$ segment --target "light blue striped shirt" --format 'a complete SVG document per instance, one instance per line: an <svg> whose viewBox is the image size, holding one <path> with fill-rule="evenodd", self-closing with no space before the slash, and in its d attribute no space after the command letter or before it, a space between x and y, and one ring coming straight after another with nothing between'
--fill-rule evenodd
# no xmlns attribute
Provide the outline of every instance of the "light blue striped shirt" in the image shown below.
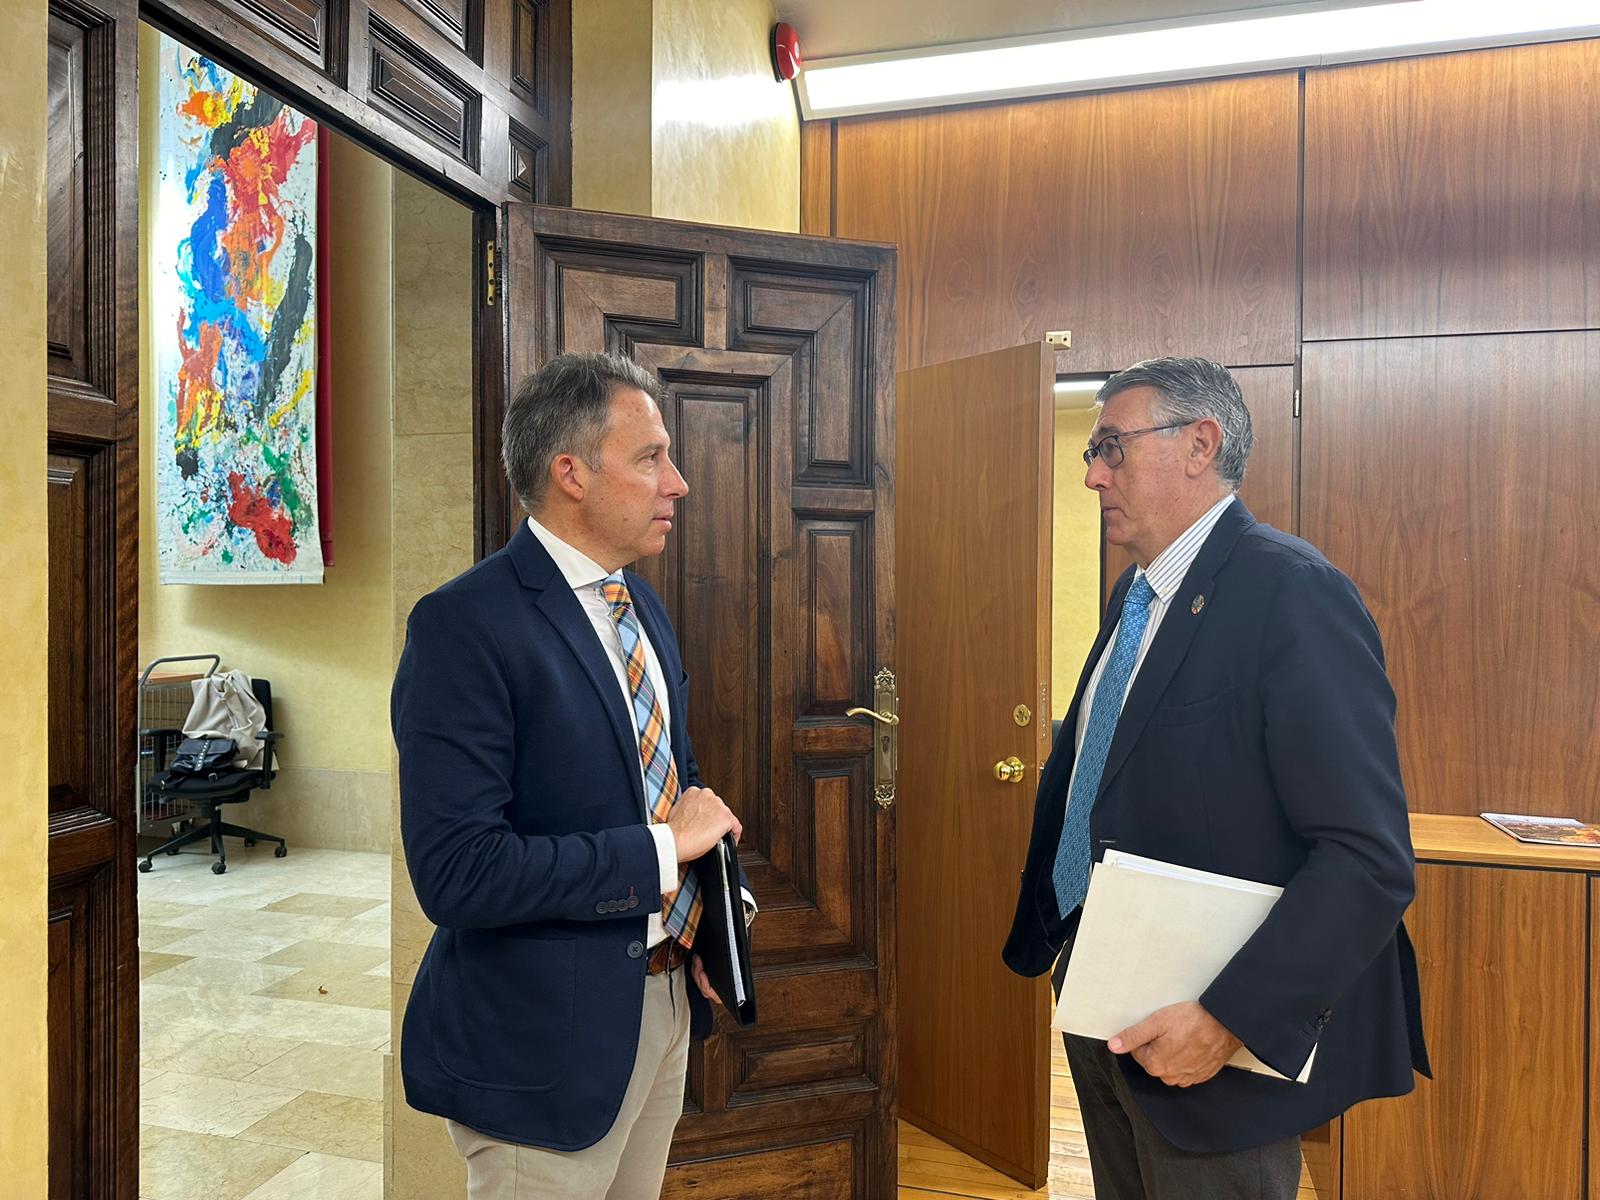
<svg viewBox="0 0 1600 1200"><path fill-rule="evenodd" d="M1154 593L1143 637L1128 684L1130 690L1174 596L1214 526L1235 497L1231 492L1213 506L1150 563L1148 570L1138 568L1135 578L1142 574L1147 578ZM1095 694L1115 640L1114 629L1086 689L1079 710L1075 733L1075 757L1081 749ZM1125 704L1128 691L1122 696Z"/></svg>

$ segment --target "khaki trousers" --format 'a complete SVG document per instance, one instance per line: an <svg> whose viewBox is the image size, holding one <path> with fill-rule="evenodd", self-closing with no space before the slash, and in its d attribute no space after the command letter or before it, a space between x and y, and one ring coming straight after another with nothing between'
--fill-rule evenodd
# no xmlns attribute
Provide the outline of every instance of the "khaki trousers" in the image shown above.
<svg viewBox="0 0 1600 1200"><path fill-rule="evenodd" d="M688 970L682 967L664 975L647 976L637 1057L618 1115L610 1131L597 1144L576 1152L562 1152L498 1141L453 1121L446 1121L449 1135L468 1166L467 1200L659 1200L673 1131L682 1113L689 1041L689 1012L686 988Z"/></svg>

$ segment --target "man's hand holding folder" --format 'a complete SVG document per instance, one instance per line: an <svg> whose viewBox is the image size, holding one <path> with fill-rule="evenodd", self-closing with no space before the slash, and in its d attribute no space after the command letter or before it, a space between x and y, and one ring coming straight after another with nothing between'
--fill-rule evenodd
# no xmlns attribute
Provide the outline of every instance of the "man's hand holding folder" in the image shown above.
<svg viewBox="0 0 1600 1200"><path fill-rule="evenodd" d="M697 984L708 998L719 1001L741 1025L753 1025L756 1020L756 1004L749 936L745 920L735 839L730 832L692 865L700 878L703 909L694 944L695 963L692 971Z"/></svg>
<svg viewBox="0 0 1600 1200"><path fill-rule="evenodd" d="M1205 1082L1226 1065L1286 1079L1264 1063L1197 1002L1204 991L1261 924L1282 892L1282 888L1197 870L1111 850L1093 872L1052 1027L1082 1036L1104 1039L1114 1053L1130 1053L1148 1073L1174 1086L1186 1087ZM1313 1060L1308 1060L1297 1081L1308 1079Z"/></svg>

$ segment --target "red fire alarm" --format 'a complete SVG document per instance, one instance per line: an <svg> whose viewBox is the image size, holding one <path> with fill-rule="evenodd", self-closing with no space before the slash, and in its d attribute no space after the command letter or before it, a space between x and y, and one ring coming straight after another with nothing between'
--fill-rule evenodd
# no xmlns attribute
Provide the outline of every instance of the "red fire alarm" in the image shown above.
<svg viewBox="0 0 1600 1200"><path fill-rule="evenodd" d="M792 81L798 74L803 66L800 44L797 33L791 25L779 21L773 28L771 38L771 54L775 78L780 82Z"/></svg>

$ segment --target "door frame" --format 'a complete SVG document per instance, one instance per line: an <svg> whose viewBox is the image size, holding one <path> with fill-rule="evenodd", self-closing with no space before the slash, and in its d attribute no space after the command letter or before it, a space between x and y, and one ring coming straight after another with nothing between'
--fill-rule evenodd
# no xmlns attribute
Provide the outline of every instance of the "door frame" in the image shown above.
<svg viewBox="0 0 1600 1200"><path fill-rule="evenodd" d="M111 5L58 0L50 11L116 29L117 55L91 60L87 85L92 102L82 118L85 136L111 146L136 147L116 152L112 181L102 184L113 201L103 212L104 252L120 264L112 277L135 275L141 214L136 180L140 85L137 66L138 25L144 23L172 35L393 165L464 203L473 212L473 371L475 557L481 558L503 543L507 527L505 491L496 448L507 385L506 310L496 248L504 243L504 203L519 199L571 203L570 103L571 85L570 0L536 0L549 50L540 68L550 71L537 102L561 136L544 142L512 118L505 162L494 156L483 174L445 156L346 89L342 63L323 72L238 19L232 11L197 0L149 0ZM88 936L106 941L114 968L89 1027L106 1030L75 1051L118 1063L96 1100L99 1132L85 1149L99 1180L108 1180L116 1200L130 1200L136 1194L138 1167L138 1077L139 1007L135 834L131 817L101 820L90 832L98 845L110 839L110 925L97 924ZM117 559L103 564L115 619L114 644L104 649L117 675L104 689L111 728L110 804L129 798L118 781L132 779L138 655L138 540L123 514L117 518ZM100 364L113 373L120 420L134 429L116 453L116 509L137 513L140 485L136 289L117 293L115 361ZM59 845L47 842L55 879L70 878L75 867ZM51 830L74 831L77 809L51 820ZM512 158L521 150L529 155L526 175L512 176ZM512 0L503 19L520 21L528 0ZM334 59L341 30L331 30L329 58ZM53 922L71 914L65 908L48 916ZM483 107L494 109L499 97L487 96ZM66 1185L80 1193L82 1180Z"/></svg>

